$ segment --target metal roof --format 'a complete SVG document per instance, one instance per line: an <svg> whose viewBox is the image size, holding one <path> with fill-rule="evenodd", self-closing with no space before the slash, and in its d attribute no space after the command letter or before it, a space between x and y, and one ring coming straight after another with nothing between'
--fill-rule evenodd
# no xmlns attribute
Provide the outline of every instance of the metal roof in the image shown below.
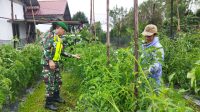
<svg viewBox="0 0 200 112"><path fill-rule="evenodd" d="M46 1L43 0L41 1L39 1L40 7L40 11L39 15L43 15L58 14L64 14L66 8L67 2L67 0L44 0Z"/></svg>
<svg viewBox="0 0 200 112"><path fill-rule="evenodd" d="M39 19L39 20L44 18L46 20L57 20L62 19L67 20L71 20L71 17L68 5L67 0L37 0L39 4L38 6L32 6L34 7L28 6L26 8L26 18L28 19L33 18L32 14L34 14L35 18L35 19ZM33 12L32 10L33 8Z"/></svg>

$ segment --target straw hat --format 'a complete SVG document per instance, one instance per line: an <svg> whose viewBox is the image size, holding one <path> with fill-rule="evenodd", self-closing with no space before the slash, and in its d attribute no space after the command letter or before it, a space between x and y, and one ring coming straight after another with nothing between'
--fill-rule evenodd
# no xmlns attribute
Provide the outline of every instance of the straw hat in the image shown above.
<svg viewBox="0 0 200 112"><path fill-rule="evenodd" d="M148 24L150 25L147 25L142 33L142 35L147 36L152 36L152 35L157 33L157 26L153 24Z"/></svg>

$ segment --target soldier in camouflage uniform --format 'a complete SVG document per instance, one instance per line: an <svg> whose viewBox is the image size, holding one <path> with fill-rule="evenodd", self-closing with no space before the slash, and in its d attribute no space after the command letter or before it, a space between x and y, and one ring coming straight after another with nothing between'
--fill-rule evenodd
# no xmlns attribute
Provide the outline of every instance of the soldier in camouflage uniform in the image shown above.
<svg viewBox="0 0 200 112"><path fill-rule="evenodd" d="M62 84L61 76L59 68L59 64L60 56L62 55L66 57L73 57L79 59L80 57L79 55L75 55L64 52L63 48L63 44L61 38L60 38L67 30L67 26L65 23L61 22L57 22L53 24L54 30L51 31L46 34L46 37L43 37L43 48L44 52L42 61L43 67L43 72L42 70L43 77L46 87L46 99L45 108L52 110L57 110L57 108L54 104L54 102L63 103L64 103L64 101L60 96L60 88Z"/></svg>

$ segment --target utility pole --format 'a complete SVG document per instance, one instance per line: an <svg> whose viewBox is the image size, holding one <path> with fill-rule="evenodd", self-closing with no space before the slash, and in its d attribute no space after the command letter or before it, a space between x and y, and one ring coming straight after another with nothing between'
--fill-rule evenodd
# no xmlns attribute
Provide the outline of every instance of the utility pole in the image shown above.
<svg viewBox="0 0 200 112"><path fill-rule="evenodd" d="M138 54L139 56L138 51L139 47L138 46L138 0L134 0L134 40L133 38L134 42L134 45L133 50L134 48L134 53L135 59L136 59L134 63L135 63L134 67L134 71L136 75L135 76L135 80L137 80L138 76L138 70L139 72L138 67ZM135 89L134 93L137 98L138 95L138 90L135 84L134 91Z"/></svg>
<svg viewBox="0 0 200 112"><path fill-rule="evenodd" d="M107 65L111 64L110 63L110 40L109 27L109 0L107 0L107 11L106 9L107 13L107 36L106 41L107 39L106 43L107 49Z"/></svg>

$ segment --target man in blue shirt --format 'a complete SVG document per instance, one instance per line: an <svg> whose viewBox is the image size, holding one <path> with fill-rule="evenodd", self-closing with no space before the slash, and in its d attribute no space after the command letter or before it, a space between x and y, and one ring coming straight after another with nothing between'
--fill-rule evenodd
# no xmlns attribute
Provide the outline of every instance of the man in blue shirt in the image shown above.
<svg viewBox="0 0 200 112"><path fill-rule="evenodd" d="M159 85L160 85L160 79L162 75L162 63L164 60L164 51L162 45L160 44L159 39L157 35L157 26L152 24L148 24L150 25L147 25L142 33L145 37L145 41L143 45L142 46L143 52L141 57L142 59L142 63L143 69L147 75L151 78L155 79L156 83Z"/></svg>

